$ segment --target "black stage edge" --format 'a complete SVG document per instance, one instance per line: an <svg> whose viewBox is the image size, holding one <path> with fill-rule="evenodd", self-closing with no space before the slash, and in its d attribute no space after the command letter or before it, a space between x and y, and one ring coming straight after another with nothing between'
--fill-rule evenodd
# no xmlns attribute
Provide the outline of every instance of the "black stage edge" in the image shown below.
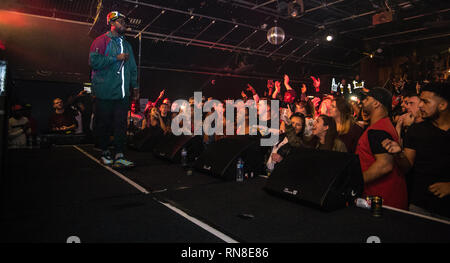
<svg viewBox="0 0 450 263"><path fill-rule="evenodd" d="M366 243L369 237L376 236L383 243L433 243L450 241L450 229L449 225L398 212L384 209L382 218L374 218L368 210L353 207L331 212L325 212L276 197L262 190L267 180L259 177L241 183L226 181L196 172L191 177L178 165L157 159L150 153L127 151L126 156L136 162L138 167L120 172L148 190L150 194L143 194L72 146L32 150L12 150L7 153L9 161L7 187L3 190L0 242L51 242L64 243L69 236L79 236L82 242L176 242L174 246L167 249L177 257L181 255L179 249L190 245L199 249L217 246L219 250L228 247L239 247L272 248L273 256L292 248L293 243ZM221 245L203 244L223 241L162 205L159 201L169 203L190 215L243 244L229 244ZM101 154L90 145L77 146L95 158ZM279 246L275 243L291 243L291 246Z"/></svg>
<svg viewBox="0 0 450 263"><path fill-rule="evenodd" d="M223 242L221 240L168 209L150 196L142 193L71 146L46 149L14 150L8 151L9 164L7 168L6 185L2 192L2 208L0 222L0 243L19 243L37 242L65 243L70 236L77 236L82 243L99 242L117 242L121 243L138 242L192 242L196 243Z"/></svg>
<svg viewBox="0 0 450 263"><path fill-rule="evenodd" d="M271 195L263 190L267 179L259 178L240 183L230 182L218 185L209 185L199 186L195 188L164 192L158 194L159 198L163 199L210 224L225 233L241 241L253 243L266 242L293 242L300 243L304 242L343 243L366 243L369 237L376 236L383 243L399 242L403 243L432 242L450 242L450 226L445 224L391 210L383 209L383 216L379 218L372 217L371 211L355 207L350 207L332 212L325 212Z"/></svg>

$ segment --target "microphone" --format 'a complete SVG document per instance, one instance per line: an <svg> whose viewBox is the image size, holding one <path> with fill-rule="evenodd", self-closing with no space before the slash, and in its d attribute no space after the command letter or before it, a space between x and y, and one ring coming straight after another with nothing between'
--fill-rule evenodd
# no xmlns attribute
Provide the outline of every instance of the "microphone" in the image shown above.
<svg viewBox="0 0 450 263"><path fill-rule="evenodd" d="M126 60L122 60L121 64L118 71L117 70L117 74L121 74L120 73L124 65L125 61Z"/></svg>

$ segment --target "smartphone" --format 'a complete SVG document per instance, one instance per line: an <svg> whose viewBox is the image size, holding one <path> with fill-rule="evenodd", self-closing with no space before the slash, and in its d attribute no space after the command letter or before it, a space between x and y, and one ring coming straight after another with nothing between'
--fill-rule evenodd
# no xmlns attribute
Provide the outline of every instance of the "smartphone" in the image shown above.
<svg viewBox="0 0 450 263"><path fill-rule="evenodd" d="M86 93L90 94L91 92L91 87L84 87L84 91L86 91Z"/></svg>

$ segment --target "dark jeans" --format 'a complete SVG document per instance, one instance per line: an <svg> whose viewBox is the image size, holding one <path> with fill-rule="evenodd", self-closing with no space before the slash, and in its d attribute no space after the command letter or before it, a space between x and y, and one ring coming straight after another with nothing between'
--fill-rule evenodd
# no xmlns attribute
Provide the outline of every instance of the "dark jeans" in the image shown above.
<svg viewBox="0 0 450 263"><path fill-rule="evenodd" d="M123 153L125 142L126 144L127 116L129 105L129 99L127 96L125 99L117 100L106 100L96 99L96 113L95 119L96 121L95 132L98 137L99 146L102 151L106 151L110 143L110 136L112 132L114 138L113 143L116 153Z"/></svg>

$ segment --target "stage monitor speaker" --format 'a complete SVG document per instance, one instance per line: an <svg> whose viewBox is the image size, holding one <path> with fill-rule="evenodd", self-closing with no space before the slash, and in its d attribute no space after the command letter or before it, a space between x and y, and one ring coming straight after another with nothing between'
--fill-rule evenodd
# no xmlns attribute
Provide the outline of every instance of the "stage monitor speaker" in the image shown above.
<svg viewBox="0 0 450 263"><path fill-rule="evenodd" d="M281 162L276 165L275 169L269 178L264 189L273 194L327 211L330 211L345 207L348 202L352 202L357 196L360 196L363 190L363 179L358 156L354 154L310 149L299 149L292 152Z"/></svg>
<svg viewBox="0 0 450 263"><path fill-rule="evenodd" d="M257 137L243 136L232 136L234 137L223 138L209 145L199 157L195 163L195 168L200 171L205 172L213 176L216 176L226 180L235 180L236 167L238 158L241 157L244 161L244 171L250 174L252 171L256 177L256 175L261 172L264 161L264 151L262 147L260 147L260 141Z"/></svg>
<svg viewBox="0 0 450 263"><path fill-rule="evenodd" d="M156 144L153 152L155 156L164 159L177 163L181 162L181 149L186 148L188 155L188 162L194 162L197 157L202 153L203 149L203 136L191 136L183 135L177 136L170 134L171 135L166 135L161 138L160 142Z"/></svg>
<svg viewBox="0 0 450 263"><path fill-rule="evenodd" d="M144 152L149 152L153 151L153 150L157 143L158 143L162 140L164 135L162 130L158 127L150 127L152 128L147 128L138 132L129 139L128 146L137 151Z"/></svg>

